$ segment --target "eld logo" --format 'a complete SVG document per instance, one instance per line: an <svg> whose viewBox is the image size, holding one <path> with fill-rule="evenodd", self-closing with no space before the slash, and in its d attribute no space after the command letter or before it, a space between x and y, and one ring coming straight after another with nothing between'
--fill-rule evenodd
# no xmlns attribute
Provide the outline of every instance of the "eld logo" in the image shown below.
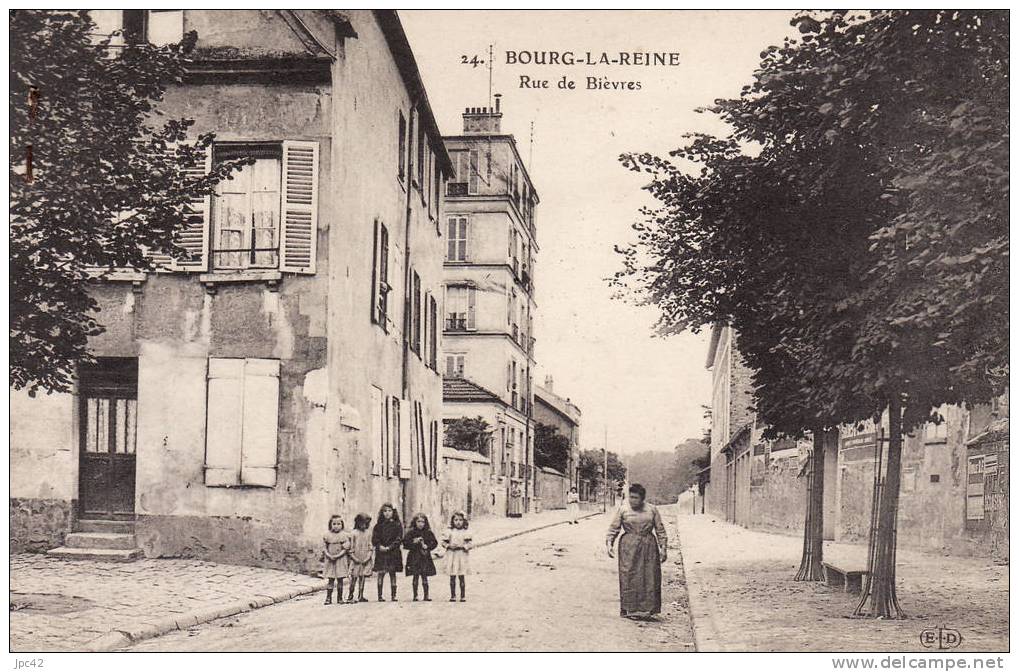
<svg viewBox="0 0 1019 672"><path fill-rule="evenodd" d="M923 630L920 635L920 642L923 648L944 650L956 648L962 643L963 638L960 632L956 630L939 626L941 627L927 629Z"/></svg>

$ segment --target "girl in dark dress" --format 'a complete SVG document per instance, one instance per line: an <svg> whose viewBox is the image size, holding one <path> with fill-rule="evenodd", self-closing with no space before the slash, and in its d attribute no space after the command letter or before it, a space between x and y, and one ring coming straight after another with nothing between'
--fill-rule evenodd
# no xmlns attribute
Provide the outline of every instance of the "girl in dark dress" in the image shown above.
<svg viewBox="0 0 1019 672"><path fill-rule="evenodd" d="M372 544L375 550L374 571L378 573L377 585L378 601L383 602L383 585L385 574L389 574L391 587L391 601L397 601L397 594L396 573L403 571L403 565L401 545L403 538L403 529L398 515L391 504L387 503L380 508L376 524L372 532Z"/></svg>
<svg viewBox="0 0 1019 672"><path fill-rule="evenodd" d="M419 580L423 587L423 601L430 601L428 577L436 575L436 570L431 553L438 545L437 539L431 530L427 515L420 513L414 516L404 537L403 545L408 551L406 563L406 574L413 577L413 600L418 601L418 594Z"/></svg>

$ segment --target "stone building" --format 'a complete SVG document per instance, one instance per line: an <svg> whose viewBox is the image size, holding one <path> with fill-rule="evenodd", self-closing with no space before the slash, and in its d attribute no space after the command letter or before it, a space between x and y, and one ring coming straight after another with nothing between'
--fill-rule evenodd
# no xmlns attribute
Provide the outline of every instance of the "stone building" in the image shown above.
<svg viewBox="0 0 1019 672"><path fill-rule="evenodd" d="M943 422L927 424L904 437L897 535L899 545L930 551L1008 559L1008 394L988 405L943 406L938 410ZM743 526L796 534L802 534L806 504L806 467L812 439L766 441L750 406L752 398L750 371L740 363L730 329L716 327L712 335L708 362L713 374L712 435L710 478L705 494L706 512ZM841 427L825 446L823 525L823 538L841 542L866 542L870 531L877 448L887 446L887 412L880 421Z"/></svg>
<svg viewBox="0 0 1019 672"><path fill-rule="evenodd" d="M519 153L514 137L501 131L502 114L498 102L494 108L468 108L463 115L463 134L444 137L456 172L447 185L445 215L446 238L443 340L444 374L447 380L443 419L451 421L469 414L482 417L492 430L492 445L489 455L492 488L500 491L496 499L505 501L505 512L516 516L528 510L534 482L532 399L532 373L535 365L533 324L535 259L538 251L534 218L538 197ZM466 400L455 391L468 387L474 388Z"/></svg>
<svg viewBox="0 0 1019 672"><path fill-rule="evenodd" d="M195 119L191 132L217 134L208 162L244 156L255 159L205 201L181 241L192 256L151 273L116 271L96 281L94 291L105 332L88 343L99 365L80 369L73 393L34 397L11 393L11 547L46 550L65 544L64 555L81 555L105 540L94 531L114 532L104 557L138 555L188 557L300 570L314 569L329 514L341 514L349 526L356 512L375 513L382 502L393 502L405 516L420 511L438 514L441 404L440 319L444 251L442 193L452 167L396 12L312 10L113 10L98 13L99 25L130 28L127 38L172 41L188 30L198 32L197 47L184 84L168 91L160 107L167 116Z"/></svg>
<svg viewBox="0 0 1019 672"><path fill-rule="evenodd" d="M579 494L581 486L579 478L580 429L581 411L570 399L555 394L553 376L545 376L544 385L536 385L534 389L534 421L553 428L569 441L569 450L563 474L551 469L539 469L536 492L541 499L543 508L558 508L561 503L564 507L566 493L572 487L577 487Z"/></svg>

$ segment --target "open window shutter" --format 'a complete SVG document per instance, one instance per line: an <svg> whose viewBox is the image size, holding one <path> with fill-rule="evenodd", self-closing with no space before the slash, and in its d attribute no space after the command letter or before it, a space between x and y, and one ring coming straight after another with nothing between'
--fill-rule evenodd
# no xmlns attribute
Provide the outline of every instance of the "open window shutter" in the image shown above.
<svg viewBox="0 0 1019 672"><path fill-rule="evenodd" d="M372 385L371 390L372 440L373 444L371 473L374 475L381 475L384 458L384 404L382 390Z"/></svg>
<svg viewBox="0 0 1019 672"><path fill-rule="evenodd" d="M187 252L186 259L172 260L171 270L194 272L204 272L208 270L208 255L210 235L211 196L203 196L189 203L184 226L178 233L177 244ZM199 178L211 172L212 166L212 147L206 148L204 164L186 170L190 179Z"/></svg>
<svg viewBox="0 0 1019 672"><path fill-rule="evenodd" d="M390 425L391 429L387 445L386 466L387 477L393 477L396 473L401 429L400 422L400 400L394 397L391 400Z"/></svg>
<svg viewBox="0 0 1019 672"><path fill-rule="evenodd" d="M373 255L372 278L371 301L371 322L379 322L379 313L378 309L379 303L379 279L380 265L379 236L379 221L376 219L374 223L373 242Z"/></svg>
<svg viewBox="0 0 1019 672"><path fill-rule="evenodd" d="M241 474L241 484L272 487L276 485L278 417L279 407L279 360L259 359L249 359L245 361L244 383Z"/></svg>
<svg viewBox="0 0 1019 672"><path fill-rule="evenodd" d="M315 274L317 232L319 164L319 148L317 142L295 141L284 141L283 147L280 252L280 269L286 272Z"/></svg>
<svg viewBox="0 0 1019 672"><path fill-rule="evenodd" d="M476 287L468 287L467 290L468 297L467 320L467 329L476 329L476 324L475 316L476 310Z"/></svg>
<svg viewBox="0 0 1019 672"><path fill-rule="evenodd" d="M399 437L398 454L399 478L408 480L411 476L411 463L412 453L410 445L412 422L411 424L412 409L411 404L405 400L401 400L400 404L401 408L401 412L399 418Z"/></svg>
<svg viewBox="0 0 1019 672"><path fill-rule="evenodd" d="M208 369L207 418L205 468L205 483L209 486L224 486L239 485L240 479L244 374L244 359L210 359Z"/></svg>

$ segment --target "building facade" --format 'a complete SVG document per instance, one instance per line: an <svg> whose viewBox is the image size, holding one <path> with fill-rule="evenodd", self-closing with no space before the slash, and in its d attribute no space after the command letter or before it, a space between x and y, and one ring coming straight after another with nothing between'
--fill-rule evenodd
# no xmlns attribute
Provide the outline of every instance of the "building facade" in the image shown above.
<svg viewBox="0 0 1019 672"><path fill-rule="evenodd" d="M501 132L502 115L498 102L494 108L468 108L463 115L463 134L444 138L456 172L447 185L445 212L446 241L443 337L444 374L448 379L465 380L482 391L467 402L447 395L443 414L446 421L458 419L466 411L483 418L492 430L491 470L494 487L503 491L507 514L518 515L529 509L534 484L533 431L534 310L534 272L537 247L534 214L539 199L512 136ZM497 399L484 399L489 393Z"/></svg>
<svg viewBox="0 0 1019 672"><path fill-rule="evenodd" d="M199 38L185 83L168 91L159 109L167 116L195 119L191 132L217 134L208 162L244 157L253 160L200 206L181 240L190 258L164 264L159 272L107 272L93 287L105 332L88 343L99 365L81 368L73 393L30 398L18 392L11 395L11 541L14 549L51 549L106 520L128 525L145 556L192 557L305 571L317 566L321 536L332 513L351 519L391 501L405 516L420 511L438 514L441 417L440 309L443 284L443 185L452 168L396 12L311 10L118 10L101 13L100 25L131 28L142 39L170 41L193 29Z"/></svg>
<svg viewBox="0 0 1019 672"><path fill-rule="evenodd" d="M569 398L565 398L555 393L553 376L546 376L544 384L535 386L534 393L534 421L551 427L569 440L569 453L564 475L567 479L569 487L579 487L579 462L581 410Z"/></svg>
<svg viewBox="0 0 1019 672"><path fill-rule="evenodd" d="M991 557L998 561L1008 561L1008 393L990 404L946 406L937 409L942 422L929 423L903 437L897 539L901 546L942 553ZM717 326L712 334L708 363L713 375L711 467L705 491L705 511L745 527L802 535L806 502L806 474L812 439L766 441L750 406L752 397L750 371L740 363L731 329ZM886 467L887 411L880 421L868 421L831 433L825 446L823 537L833 541L866 543L869 538L876 466Z"/></svg>

